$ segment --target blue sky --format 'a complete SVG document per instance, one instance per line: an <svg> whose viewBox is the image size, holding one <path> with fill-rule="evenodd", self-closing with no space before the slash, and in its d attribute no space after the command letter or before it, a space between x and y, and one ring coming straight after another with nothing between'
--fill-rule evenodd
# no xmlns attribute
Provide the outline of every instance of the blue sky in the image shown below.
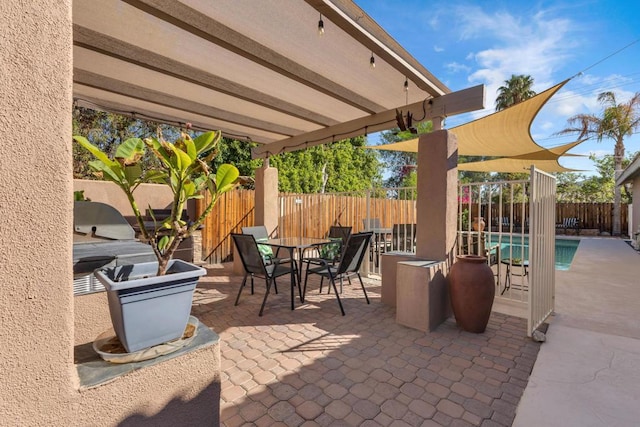
<svg viewBox="0 0 640 427"><path fill-rule="evenodd" d="M596 96L603 91L614 91L619 101L626 101L634 92L640 92L640 0L599 1L585 1L460 1L434 2L423 0L388 1L380 0L356 0L357 4L430 71L453 91L481 84L486 86L485 111L450 117L445 124L449 128L493 112L497 89L513 74L528 74L535 79L534 91L539 92L581 72L554 95L538 115L531 129L532 136L537 143L548 148L574 141L575 137L553 135L567 126L567 117L581 113L600 114L601 109ZM614 142L610 139L601 142L587 141L569 152L576 154L612 154ZM585 174L595 174L594 163L587 158L568 158L560 158L560 163L566 167L585 170ZM640 151L640 133L625 139L626 153Z"/></svg>

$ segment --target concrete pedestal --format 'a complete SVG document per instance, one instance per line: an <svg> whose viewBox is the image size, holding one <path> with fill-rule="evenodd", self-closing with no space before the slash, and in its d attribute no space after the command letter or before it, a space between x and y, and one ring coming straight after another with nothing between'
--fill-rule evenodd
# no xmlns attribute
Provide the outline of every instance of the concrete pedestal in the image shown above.
<svg viewBox="0 0 640 427"><path fill-rule="evenodd" d="M397 282L396 297L397 301L396 322L403 325L426 332L432 331L452 315L446 276L449 269L445 262L429 261L404 261L397 264Z"/></svg>

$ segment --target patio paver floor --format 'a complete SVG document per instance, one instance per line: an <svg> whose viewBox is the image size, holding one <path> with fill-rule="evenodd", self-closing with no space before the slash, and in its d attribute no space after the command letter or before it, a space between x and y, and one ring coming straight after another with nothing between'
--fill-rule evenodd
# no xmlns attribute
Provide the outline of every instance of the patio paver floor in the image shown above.
<svg viewBox="0 0 640 427"><path fill-rule="evenodd" d="M230 275L230 266L211 268L199 284L194 299L193 314L221 336L221 423L226 426L256 425L261 426L343 425L400 426L442 425L449 426L508 426L512 424L517 406L525 388L540 346L526 337L526 320L493 312L485 334L471 334L458 329L452 317L430 334L395 324L395 310L380 303L380 281L365 280L371 303L367 305L358 284L345 284L342 296L346 316L341 316L334 295L318 294L318 280L311 280L304 305L296 297L296 310L290 311L289 286L285 279L279 282L279 294L270 294L263 317L257 316L265 288L263 279L256 280L256 293L251 295L247 286L237 307L233 305L241 277Z"/></svg>

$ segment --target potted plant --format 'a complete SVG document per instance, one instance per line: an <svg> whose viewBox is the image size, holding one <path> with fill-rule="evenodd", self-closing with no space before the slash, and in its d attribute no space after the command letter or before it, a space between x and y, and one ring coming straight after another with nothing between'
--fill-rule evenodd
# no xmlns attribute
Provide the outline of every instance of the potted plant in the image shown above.
<svg viewBox="0 0 640 427"><path fill-rule="evenodd" d="M130 353L180 338L189 320L193 292L200 276L206 274L205 269L171 257L182 241L190 236L203 222L221 195L234 187L239 175L237 168L228 164L221 165L214 174L208 165L216 154L216 147L221 137L220 133L210 131L193 138L184 132L173 144L161 138L130 138L118 146L113 160L104 152L80 135L73 139L97 158L89 163L91 169L108 181L112 181L123 190L131 206L140 230L142 240L150 244L158 262L129 265L100 269L95 272L96 278L101 281L107 290L111 319L116 335L126 350ZM146 229L143 217L134 196L134 190L142 183L166 183L171 189L174 195L170 216L159 223L154 220L154 230ZM210 201L202 214L190 224L180 218L188 200L202 198L204 192L210 193ZM140 163L146 150L150 150L161 166L143 171Z"/></svg>

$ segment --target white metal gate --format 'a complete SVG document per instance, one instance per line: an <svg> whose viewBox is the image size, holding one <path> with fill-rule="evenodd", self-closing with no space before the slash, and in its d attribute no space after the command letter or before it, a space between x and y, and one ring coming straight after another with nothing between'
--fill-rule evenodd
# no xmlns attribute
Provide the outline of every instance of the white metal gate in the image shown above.
<svg viewBox="0 0 640 427"><path fill-rule="evenodd" d="M551 315L554 309L555 287L555 214L556 192L556 178L531 166L530 205L529 250L529 277L530 283L528 295L529 312L527 333L530 337L535 330Z"/></svg>

